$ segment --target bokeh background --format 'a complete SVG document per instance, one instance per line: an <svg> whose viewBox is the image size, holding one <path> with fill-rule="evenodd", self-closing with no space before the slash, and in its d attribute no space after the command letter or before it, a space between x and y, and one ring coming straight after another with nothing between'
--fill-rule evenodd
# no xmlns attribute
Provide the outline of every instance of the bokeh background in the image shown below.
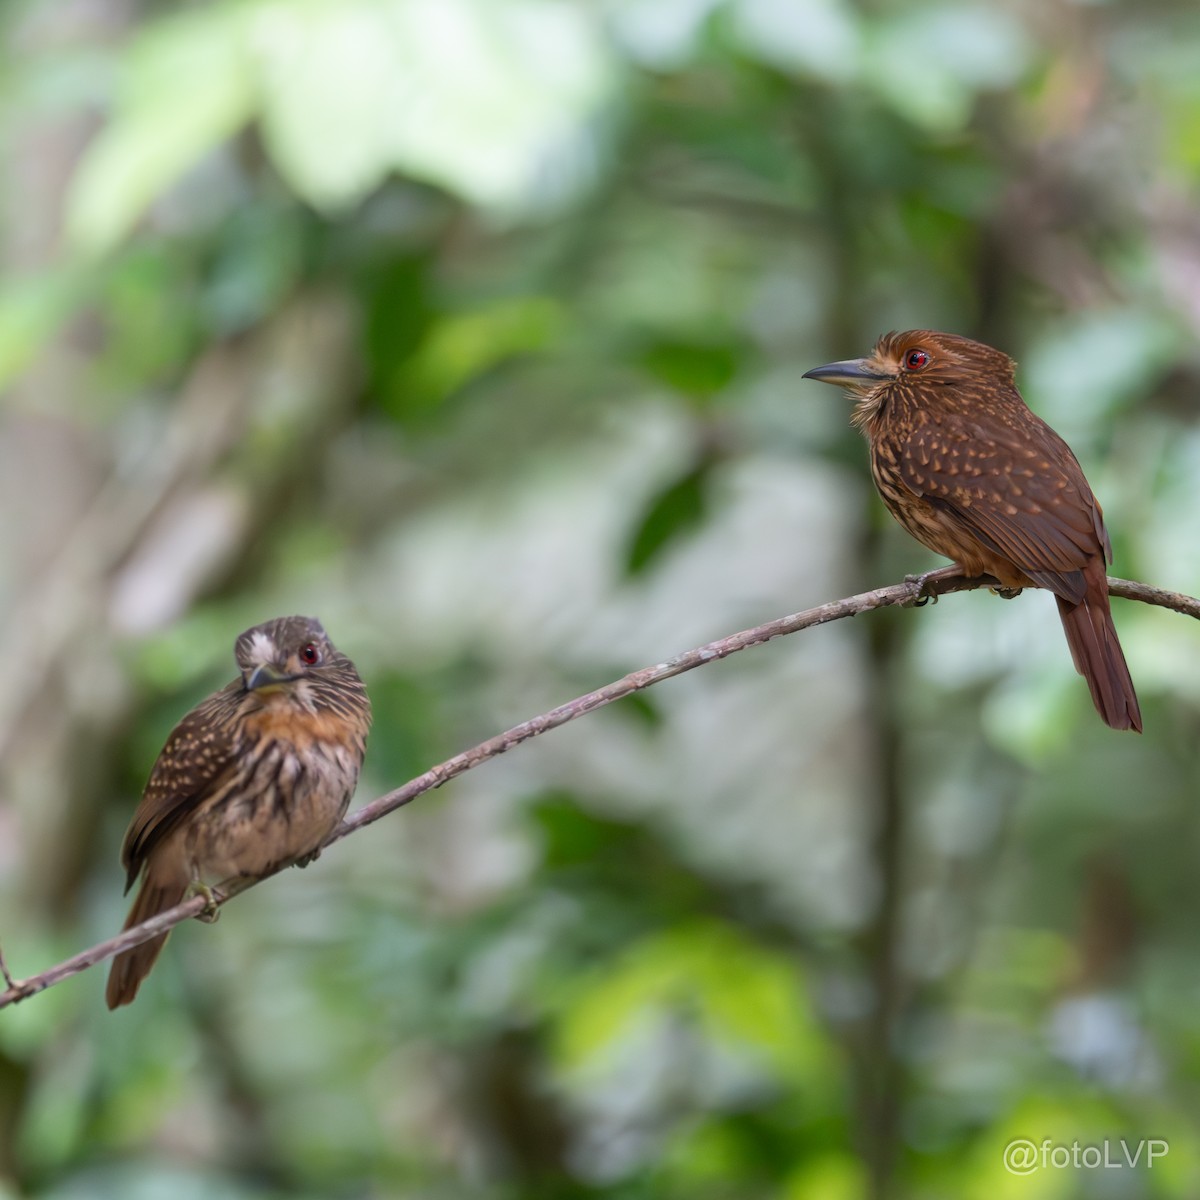
<svg viewBox="0 0 1200 1200"><path fill-rule="evenodd" d="M934 565L881 511L841 394L799 379L808 366L865 352L884 329L928 326L977 336L1013 353L1026 399L1072 443L1107 511L1119 574L1200 595L1200 10L1167 0L258 0L193 5L114 0L4 5L0 323L0 943L15 974L29 975L117 930L124 915L119 842L159 746L186 708L230 678L236 633L281 612L316 613L366 676L377 714L360 801L527 717L689 646ZM1117 600L1116 618L1146 714L1143 738L1104 729L1070 663L1050 596L972 594L810 631L707 667L520 747L230 905L218 927L182 927L133 1008L109 1015L96 969L0 1014L0 1196L7 1198L610 1197L614 1200L1190 1197L1200 1194L1200 629L1176 615ZM1006 1172L1002 1150L1015 1137L1059 1145L1170 1142L1152 1166Z"/></svg>

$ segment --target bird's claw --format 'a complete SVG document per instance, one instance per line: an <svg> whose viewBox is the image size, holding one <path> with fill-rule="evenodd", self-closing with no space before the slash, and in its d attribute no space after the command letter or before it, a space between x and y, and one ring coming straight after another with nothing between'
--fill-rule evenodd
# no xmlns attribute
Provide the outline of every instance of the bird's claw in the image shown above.
<svg viewBox="0 0 1200 1200"><path fill-rule="evenodd" d="M931 602L937 604L939 597L938 593L928 590L931 579L937 572L931 571L920 574L914 574L906 575L904 582L909 585L916 585L916 594L908 604L912 607L923 607Z"/></svg>
<svg viewBox="0 0 1200 1200"><path fill-rule="evenodd" d="M199 895L205 898L206 903L204 908L196 915L196 919L209 924L215 923L220 915L220 901L213 889L201 881L193 881L191 888L192 895Z"/></svg>
<svg viewBox="0 0 1200 1200"><path fill-rule="evenodd" d="M998 596L1003 599L1008 600L1014 599L1020 595L1023 589L1018 587L996 587L991 590Z"/></svg>

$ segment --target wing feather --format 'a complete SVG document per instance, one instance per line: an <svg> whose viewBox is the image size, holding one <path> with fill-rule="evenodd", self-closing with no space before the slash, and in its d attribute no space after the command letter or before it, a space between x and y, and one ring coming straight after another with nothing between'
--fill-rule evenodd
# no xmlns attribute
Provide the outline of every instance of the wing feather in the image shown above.
<svg viewBox="0 0 1200 1200"><path fill-rule="evenodd" d="M1016 399L1022 410L1020 428L1013 420L1010 405L966 414L956 411L936 414L915 425L900 451L900 476L906 486L955 518L966 530L1039 584L1077 603L1086 590L1082 569L1099 554L1111 559L1111 550L1098 504L1074 456L1063 440ZM1044 438L1031 442L1027 424L1031 417L1040 427Z"/></svg>
<svg viewBox="0 0 1200 1200"><path fill-rule="evenodd" d="M169 736L153 768L123 843L122 862L127 871L126 892L132 886L152 850L209 792L222 775L235 768L235 753L229 732L232 703L240 691L240 684L235 681L200 704L182 719Z"/></svg>

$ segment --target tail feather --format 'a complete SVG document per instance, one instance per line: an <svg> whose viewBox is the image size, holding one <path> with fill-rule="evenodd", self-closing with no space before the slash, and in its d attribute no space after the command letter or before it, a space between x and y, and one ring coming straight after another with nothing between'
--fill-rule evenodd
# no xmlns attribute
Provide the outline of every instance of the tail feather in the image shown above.
<svg viewBox="0 0 1200 1200"><path fill-rule="evenodd" d="M1097 559L1083 571L1088 585L1084 599L1075 605L1061 596L1056 597L1061 620L1076 669L1086 679L1095 707L1107 725L1115 729L1142 731L1142 719L1136 694L1112 619L1103 561Z"/></svg>
<svg viewBox="0 0 1200 1200"><path fill-rule="evenodd" d="M106 1002L110 1010L132 1002L142 982L151 970L167 940L168 934L164 933L116 956L111 968L106 989ZM161 885L147 875L125 921L124 929L128 929L181 902L186 894L186 883Z"/></svg>

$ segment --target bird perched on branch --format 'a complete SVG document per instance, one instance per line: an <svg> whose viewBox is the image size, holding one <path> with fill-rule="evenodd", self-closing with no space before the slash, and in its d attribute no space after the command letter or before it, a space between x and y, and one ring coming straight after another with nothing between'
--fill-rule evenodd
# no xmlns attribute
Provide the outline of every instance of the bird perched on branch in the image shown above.
<svg viewBox="0 0 1200 1200"><path fill-rule="evenodd" d="M358 780L371 718L370 702L354 664L334 647L318 620L294 615L269 621L243 632L234 644L239 677L190 711L173 730L155 764L122 846L122 861L127 871L126 892L142 873L142 885L124 926L128 929L183 901L189 893L200 892L212 899L211 883L227 895L285 865L310 863L345 812ZM105 996L110 1010L131 1002L166 942L166 933L115 957Z"/></svg>
<svg viewBox="0 0 1200 1200"><path fill-rule="evenodd" d="M1142 731L1138 701L1111 617L1106 572L1112 553L1102 511L1069 447L1047 424L1029 410L1014 384L1014 363L1005 353L962 336L923 330L883 335L869 356L819 366L803 376L845 387L857 400L852 419L869 441L872 476L888 509L914 538L955 564L921 577L923 583L935 578L990 576L1005 590L1036 586L1053 591L1075 665L1087 682L1096 708L1109 727Z"/></svg>

